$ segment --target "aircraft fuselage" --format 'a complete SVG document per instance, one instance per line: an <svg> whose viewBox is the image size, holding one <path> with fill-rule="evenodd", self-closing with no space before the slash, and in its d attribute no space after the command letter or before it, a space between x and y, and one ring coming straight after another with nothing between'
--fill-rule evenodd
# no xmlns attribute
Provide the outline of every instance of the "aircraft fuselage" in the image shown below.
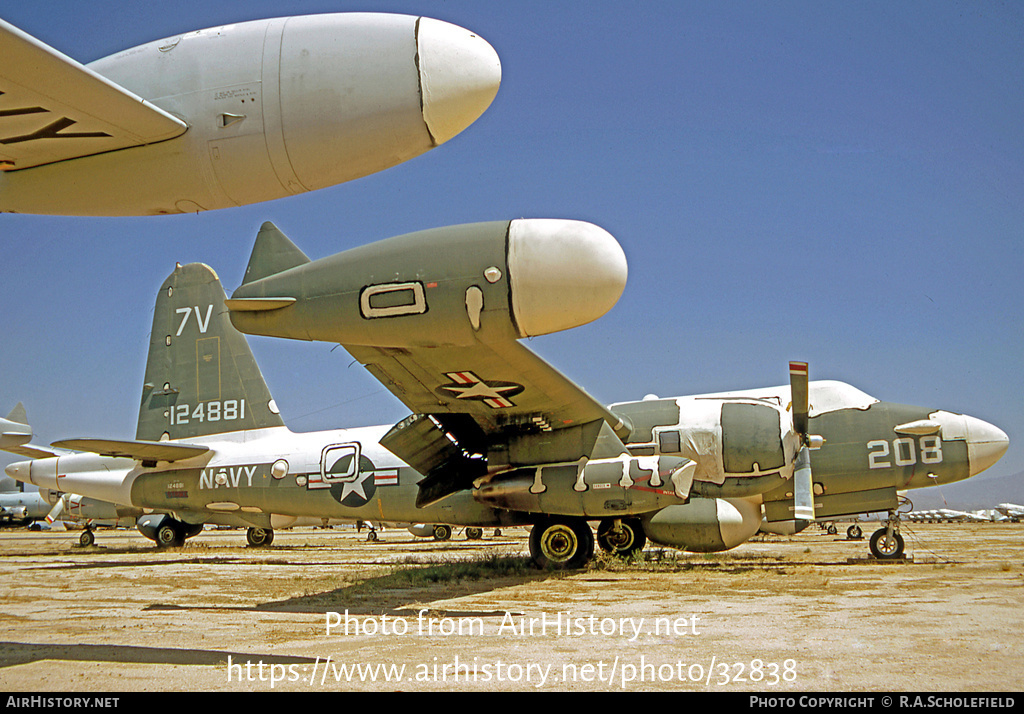
<svg viewBox="0 0 1024 714"><path fill-rule="evenodd" d="M81 494L110 502L170 513L187 522L233 522L271 529L294 517L492 526L531 522L533 514L557 514L594 519L648 514L698 498L763 498L769 520L789 520L792 501L792 468L763 475L716 478L697 469L688 490L672 480L673 472L693 461L683 456L691 404L698 401L733 401L735 396L712 395L671 400L678 405L676 421L640 427L645 442L630 440L630 454L613 459L515 469L495 475L424 508L416 507L417 485L424 477L378 444L387 426L295 434L284 427L263 428L190 439L190 443L210 446L208 453L181 461L144 466L134 459L77 454L10 465L8 475L41 487ZM818 516L894 508L896 490L948 483L969 477L994 462L1006 450L1006 435L980 420L937 410L880 402L842 383L812 383L812 400L818 398L823 410L811 417L811 431L825 439L812 458ZM785 394L782 387L752 393L769 402ZM611 407L638 416L645 402ZM672 412L663 405L651 407L666 415Z"/></svg>

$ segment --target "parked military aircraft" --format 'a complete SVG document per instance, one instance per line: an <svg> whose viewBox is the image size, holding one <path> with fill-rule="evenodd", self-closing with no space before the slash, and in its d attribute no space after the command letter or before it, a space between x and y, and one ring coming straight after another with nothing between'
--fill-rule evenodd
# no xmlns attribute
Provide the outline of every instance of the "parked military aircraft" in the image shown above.
<svg viewBox="0 0 1024 714"><path fill-rule="evenodd" d="M997 511L1011 520L1015 522L1019 521L1022 518L1024 518L1024 506L1011 503L1003 503L997 506Z"/></svg>
<svg viewBox="0 0 1024 714"><path fill-rule="evenodd" d="M0 212L76 215L143 215L193 212L249 204L318 189L377 172L423 153L455 136L484 113L498 90L501 72L497 54L484 40L460 27L429 18L375 13L345 13L258 20L174 35L82 65L0 19Z"/></svg>
<svg viewBox="0 0 1024 714"><path fill-rule="evenodd" d="M808 382L806 365L792 365L790 386L693 397L648 400L603 406L520 343L522 337L552 332L594 320L613 306L626 283L625 255L612 236L596 226L576 221L517 220L419 231L312 262L270 223L261 230L242 285L227 301L215 272L201 264L178 266L159 290L136 440L71 439L54 446L88 452L11 464L6 473L19 480L152 510L151 537L167 545L179 544L207 523L248 524L250 544L266 542L280 522L306 517L487 527L531 524L530 553L541 566L577 567L591 558L596 540L587 521L600 521L596 539L606 550L629 554L648 540L697 552L734 548L756 532L764 513L771 522L895 508L896 490L950 482L969 477L994 463L1008 446L1005 434L981 420L938 410L884 403L842 382ZM340 342L414 413L396 425L299 434L286 429L243 336L230 323L246 332ZM898 535L895 520L881 534L883 556L894 553Z"/></svg>
<svg viewBox="0 0 1024 714"><path fill-rule="evenodd" d="M46 499L44 495L36 491L23 492L19 491L0 493L0 524L26 526L37 520L43 520L50 511L52 506Z"/></svg>
<svg viewBox="0 0 1024 714"><path fill-rule="evenodd" d="M903 514L903 517L908 520L918 522L946 522L967 521L990 522L994 519L990 516L980 511L976 512L969 512L960 510L945 508L940 509L931 509L919 511L913 511Z"/></svg>

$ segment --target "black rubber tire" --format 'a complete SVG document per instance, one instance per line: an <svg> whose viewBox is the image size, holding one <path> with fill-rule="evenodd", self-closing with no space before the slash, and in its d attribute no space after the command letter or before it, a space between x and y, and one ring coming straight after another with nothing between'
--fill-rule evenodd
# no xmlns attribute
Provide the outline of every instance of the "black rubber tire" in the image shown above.
<svg viewBox="0 0 1024 714"><path fill-rule="evenodd" d="M874 533L871 537L869 545L871 551L874 556L881 560L894 560L902 558L904 553L904 541L902 537L899 533L894 531L891 541L886 540L886 528L881 528Z"/></svg>
<svg viewBox="0 0 1024 714"><path fill-rule="evenodd" d="M643 530L641 522L637 519L624 517L621 521L621 527L618 533L614 530L614 519L605 519L600 522L597 532L597 543L602 550L608 553L623 557L627 557L643 549L646 544L647 538Z"/></svg>
<svg viewBox="0 0 1024 714"><path fill-rule="evenodd" d="M161 548L172 547L181 547L184 543L184 536L176 521L167 519L156 529L156 540L157 546Z"/></svg>
<svg viewBox="0 0 1024 714"><path fill-rule="evenodd" d="M578 519L546 519L534 525L530 535L530 553L535 564L542 569L578 569L584 567L593 556L595 539L592 530L585 520Z"/></svg>
<svg viewBox="0 0 1024 714"><path fill-rule="evenodd" d="M274 533L272 529L249 527L246 532L246 539L248 547L258 548L270 546L274 539Z"/></svg>

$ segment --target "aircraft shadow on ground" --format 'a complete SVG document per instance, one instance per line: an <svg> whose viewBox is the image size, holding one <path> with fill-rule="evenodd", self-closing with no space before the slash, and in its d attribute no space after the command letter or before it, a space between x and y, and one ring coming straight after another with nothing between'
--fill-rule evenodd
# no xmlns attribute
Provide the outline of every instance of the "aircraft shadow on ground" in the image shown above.
<svg viewBox="0 0 1024 714"><path fill-rule="evenodd" d="M250 606L208 605L186 605L154 603L144 607L148 611L232 611L324 614L329 611L347 611L352 615L372 616L387 615L407 617L425 607L434 615L455 617L505 615L504 611L496 612L450 612L428 605L435 601L490 592L499 588L573 575L579 571L545 571L534 569L526 558L498 556L492 558L437 564L398 564L387 574L365 578L330 591L312 592L279 600L269 601Z"/></svg>
<svg viewBox="0 0 1024 714"><path fill-rule="evenodd" d="M346 610L353 615L387 615L406 616L421 609L419 604L490 592L507 586L565 577L578 571L542 571L531 566L525 557L495 556L484 559L425 565L412 564L398 566L390 573L365 579L330 591L309 594L260 604L255 609L261 611L321 613ZM449 612L430 607L432 614L454 617L504 615L504 611L498 612Z"/></svg>
<svg viewBox="0 0 1024 714"><path fill-rule="evenodd" d="M8 642L0 642L0 668L26 664L43 660L142 664L220 666L227 664L229 658L243 662L261 660L267 664L310 664L314 662L313 658L273 654L263 654L209 650L185 649L128 645L62 644L43 644Z"/></svg>

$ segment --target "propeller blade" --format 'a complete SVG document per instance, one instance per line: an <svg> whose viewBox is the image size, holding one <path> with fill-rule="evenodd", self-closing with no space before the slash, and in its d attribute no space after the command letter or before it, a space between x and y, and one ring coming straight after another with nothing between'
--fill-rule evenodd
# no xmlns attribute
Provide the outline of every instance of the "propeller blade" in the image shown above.
<svg viewBox="0 0 1024 714"><path fill-rule="evenodd" d="M48 524L51 524L60 519L64 508L64 501L63 497L59 497L51 510L47 515L45 519Z"/></svg>
<svg viewBox="0 0 1024 714"><path fill-rule="evenodd" d="M808 364L804 362L790 362L791 401L794 431L801 436L801 443L805 443L809 424L808 418L809 406Z"/></svg>
<svg viewBox="0 0 1024 714"><path fill-rule="evenodd" d="M815 520L815 512L813 496L812 475L810 460L810 449L805 445L800 448L796 459L794 475L794 507L793 511L795 520L802 520L811 521Z"/></svg>

